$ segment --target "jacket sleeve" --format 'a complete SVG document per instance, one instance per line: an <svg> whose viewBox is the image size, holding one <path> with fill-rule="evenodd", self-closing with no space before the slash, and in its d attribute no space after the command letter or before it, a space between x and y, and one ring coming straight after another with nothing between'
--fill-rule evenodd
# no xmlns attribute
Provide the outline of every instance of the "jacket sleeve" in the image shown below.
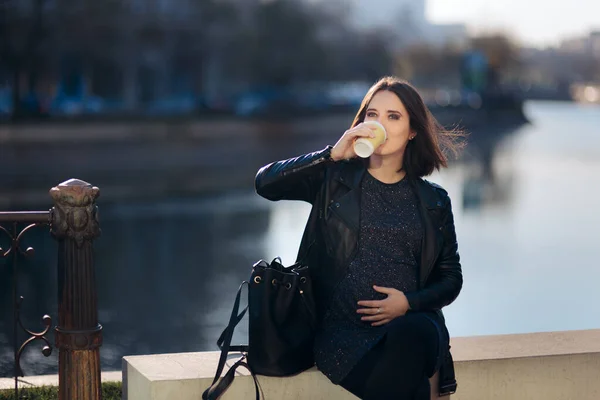
<svg viewBox="0 0 600 400"><path fill-rule="evenodd" d="M462 288L463 280L454 222L450 198L446 195L444 211L442 217L442 228L444 240L443 246L440 254L426 283L424 288L415 292L406 294L411 310L418 311L425 311L438 310L450 304L456 299Z"/></svg>
<svg viewBox="0 0 600 400"><path fill-rule="evenodd" d="M310 203L314 203L317 193L324 179L325 171L325 167L332 162L330 156L332 147L328 145L325 149L286 160L278 161L267 165L261 168L256 175L255 184L256 192L261 196L272 201L285 200L302 200Z"/></svg>

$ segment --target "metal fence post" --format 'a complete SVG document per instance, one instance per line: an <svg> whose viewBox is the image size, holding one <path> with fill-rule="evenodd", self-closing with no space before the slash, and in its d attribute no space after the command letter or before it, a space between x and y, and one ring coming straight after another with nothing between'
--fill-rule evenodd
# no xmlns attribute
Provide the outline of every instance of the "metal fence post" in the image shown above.
<svg viewBox="0 0 600 400"><path fill-rule="evenodd" d="M58 241L58 322L55 332L55 344L59 351L59 400L98 400L102 399L99 348L102 343L102 327L98 322L98 312L93 247L92 241L100 235L96 199L99 195L99 189L82 180L70 179L49 190L55 206L51 209L51 232Z"/></svg>

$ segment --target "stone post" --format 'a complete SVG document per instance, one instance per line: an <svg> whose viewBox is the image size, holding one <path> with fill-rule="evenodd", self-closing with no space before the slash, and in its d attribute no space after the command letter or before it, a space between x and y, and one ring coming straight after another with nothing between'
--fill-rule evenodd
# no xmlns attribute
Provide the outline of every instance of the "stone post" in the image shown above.
<svg viewBox="0 0 600 400"><path fill-rule="evenodd" d="M49 190L55 206L51 209L51 232L58 242L58 324L55 330L55 344L59 351L59 400L98 400L102 399L99 348L102 343L102 327L98 322L98 313L93 248L92 241L100 235L97 207L95 201L99 195L99 189L82 180L70 179Z"/></svg>

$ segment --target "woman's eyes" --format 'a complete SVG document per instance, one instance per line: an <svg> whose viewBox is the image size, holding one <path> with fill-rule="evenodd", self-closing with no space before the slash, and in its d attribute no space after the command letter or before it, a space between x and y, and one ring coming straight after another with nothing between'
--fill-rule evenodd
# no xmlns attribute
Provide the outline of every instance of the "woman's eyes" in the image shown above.
<svg viewBox="0 0 600 400"><path fill-rule="evenodd" d="M397 120L400 118L398 114L391 114L387 117L393 120ZM375 118L377 117L377 113L373 112L369 112L365 115L370 118Z"/></svg>

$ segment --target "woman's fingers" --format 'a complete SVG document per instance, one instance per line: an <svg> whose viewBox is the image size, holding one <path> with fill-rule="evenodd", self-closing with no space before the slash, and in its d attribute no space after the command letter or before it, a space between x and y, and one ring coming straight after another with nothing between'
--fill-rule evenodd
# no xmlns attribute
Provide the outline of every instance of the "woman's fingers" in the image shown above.
<svg viewBox="0 0 600 400"><path fill-rule="evenodd" d="M379 326L384 325L390 322L392 320L388 318L372 323L371 325L374 326Z"/></svg>
<svg viewBox="0 0 600 400"><path fill-rule="evenodd" d="M369 308L362 308L357 310L357 313L364 314L360 320L369 322L374 321L379 321L390 318L381 307L371 307Z"/></svg>
<svg viewBox="0 0 600 400"><path fill-rule="evenodd" d="M371 326L378 326L386 324L391 321L390 317L386 312L380 305L381 301L374 300L376 301L359 301L358 304L362 306L368 308L361 308L357 309L357 314L362 314L361 321L368 322L372 322Z"/></svg>
<svg viewBox="0 0 600 400"><path fill-rule="evenodd" d="M388 316L387 316L380 314L376 314L374 315L365 316L361 317L362 322L363 321L371 322L374 321L379 321L383 319L388 319Z"/></svg>
<svg viewBox="0 0 600 400"><path fill-rule="evenodd" d="M360 306L371 308L384 307L383 300L361 300L356 303Z"/></svg>
<svg viewBox="0 0 600 400"><path fill-rule="evenodd" d="M362 137L375 137L375 136L374 132L370 129L366 127L361 126L357 126L357 127L351 129L346 132L349 138Z"/></svg>
<svg viewBox="0 0 600 400"><path fill-rule="evenodd" d="M370 308L365 308L357 309L357 313L362 314L374 315L380 313L380 312L377 307L368 307Z"/></svg>

